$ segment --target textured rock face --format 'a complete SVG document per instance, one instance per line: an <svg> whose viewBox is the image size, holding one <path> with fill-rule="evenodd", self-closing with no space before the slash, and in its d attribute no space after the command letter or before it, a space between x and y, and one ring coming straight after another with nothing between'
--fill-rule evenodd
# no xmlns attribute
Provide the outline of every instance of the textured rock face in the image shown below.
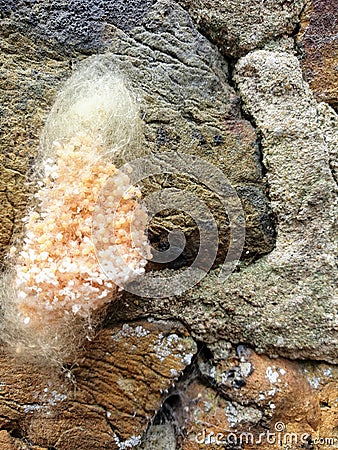
<svg viewBox="0 0 338 450"><path fill-rule="evenodd" d="M180 8L166 1L159 1L145 17L143 26L137 26L127 34L119 30L109 31L106 23L106 39L99 49L109 50L117 68L126 76L130 85L140 96L145 126L143 143L131 153L125 155L126 161L149 153L167 150L181 151L202 157L219 167L237 190L243 201L247 224L247 237L244 255L249 258L255 258L272 250L275 238L274 223L265 192L266 187L262 175L259 151L254 130L249 122L241 118L239 100L234 91L227 83L227 64L216 48L198 33L188 15ZM29 27L26 22L27 10L32 14L49 14L47 6L37 5L31 9L16 9L10 19L5 19L6 31L3 42L13 52L26 54L25 48L30 45L30 40L22 35L27 31L32 40L32 49L27 50L33 59L14 63L7 50L3 56L6 67L6 80L13 79L13 88L16 93L7 103L7 116L16 121L14 130L6 127L4 147L9 154L7 158L11 162L19 157L23 175L27 170L27 160L29 152L36 152L38 136L42 126L41 115L46 113L60 81L68 76L68 58L59 47L61 38L56 34L52 51L40 40L42 35L48 40L53 27L49 27L44 36L38 19L33 27ZM183 265L190 261L196 232L193 222L178 214L163 218L155 218L150 229L155 245L159 246L165 241L168 230L182 225L189 245L187 251L176 264ZM6 186L16 184L15 197L12 193L15 187L9 190L14 199L11 207L5 206L8 217L3 229L3 243L7 245L13 231L18 228L23 213L25 189L22 176L18 182L7 180ZM27 75L26 84L33 84L29 106L17 106L23 102L20 87L21 79L15 82L16 70L26 68L29 72L35 60L40 65L35 76L44 80L35 95L34 84ZM199 194L212 210L226 241L228 233L225 217L217 202L203 186L199 186ZM65 49L73 52L73 56L79 58L78 52L84 50L77 44L81 37L81 28L73 26L80 34L70 42L65 42ZM14 144L12 137L14 133L21 134L26 126L32 136L27 147L27 133ZM181 179L170 184L191 189L189 182L182 174ZM161 187L161 180L151 180L147 189L157 189ZM103 38L104 34L97 32L94 36ZM83 26L87 23L84 18L79 18ZM9 172L8 177L20 176ZM9 163L4 162L4 172ZM41 121L34 122L36 115ZM21 208L17 205L21 198ZM90 47L91 52L97 47Z"/></svg>
<svg viewBox="0 0 338 450"><path fill-rule="evenodd" d="M65 374L56 373L46 367L14 360L4 351L0 357L0 449L8 450L125 449L135 447L160 450L216 448L222 447L211 440L201 443L202 431L239 434L254 430L254 439L267 430L277 432L276 423L283 423L285 432L310 435L305 442L294 444L293 448L328 449L337 444L337 366L308 360L314 359L337 363L337 301L335 295L336 217L338 125L337 113L325 103L318 103L301 75L308 81L316 99L336 107L336 39L335 2L318 2L292 1L178 1L164 0L156 1L61 1L17 2L0 0L1 30L1 123L0 186L0 241L3 260L11 238L15 240L34 186L23 182L31 179L40 133L58 90L78 61L98 52L107 54L139 98L143 123L143 141L120 156L118 163L168 150L199 156L220 169L235 188L243 204L247 234L240 268L223 283L218 283L218 265L226 252L229 235L227 220L216 197L204 184L185 176L152 177L144 182L143 194L173 186L199 195L209 206L222 231L218 262L202 282L179 297L147 299L128 294L112 307L102 330L74 366L65 368ZM186 233L187 246L181 257L164 267L148 265L155 274L165 273L169 278L161 293L164 297L174 274L182 273L195 257L198 244L196 226L185 213L169 210L153 218L149 231L153 245L160 250L167 247L167 233L176 226ZM296 46L293 38L301 13L303 22ZM289 448L284 444L259 443L259 448ZM308 362L286 360L280 357L303 358ZM245 341L259 353L243 346L234 346ZM325 443L315 442L318 438L334 439ZM242 448L258 448L245 441ZM299 47L304 54L297 60ZM125 325L112 325L116 319ZM184 322L186 328L172 320Z"/></svg>
<svg viewBox="0 0 338 450"><path fill-rule="evenodd" d="M65 378L57 372L42 366L15 361L2 355L0 379L1 399L0 405L1 417L0 426L15 435L15 430L25 430L25 434L31 443L64 450L108 448L112 450L131 447L137 445L150 420L161 405L162 393L166 391L181 374L185 367L189 365L197 349L195 343L180 324L165 322L148 322L144 321L103 330L97 337L94 343L88 346L86 353L79 366L70 368L69 377ZM12 440L7 434L0 434L1 438L8 447ZM74 385L68 380L74 379Z"/></svg>
<svg viewBox="0 0 338 450"><path fill-rule="evenodd" d="M239 108L239 100L234 91L227 83L227 64L218 51L196 31L190 18L182 9L166 1L159 1L144 19L145 27L137 27L128 34L118 32L112 37L110 49L117 55L129 55L129 58L116 56L116 64L127 76L131 85L141 96L141 107L143 111L145 141L142 148L124 155L127 161L137 156L169 150L177 151L195 155L203 158L221 169L242 198L247 220L247 237L244 255L251 257L270 251L274 244L274 223L267 201L255 133L250 123L242 119ZM188 251L194 251L193 244L196 232L194 224L178 213L160 218L155 218L152 222L150 229L156 245L160 246L166 239L167 231L178 226L185 233L188 244ZM207 203L220 227L227 234L224 215L212 193L201 186L195 186L183 174L178 180L168 179L167 185L190 191L198 189L198 195ZM163 180L153 179L148 181L148 190L162 189ZM184 254L177 265L185 265L189 260L189 255Z"/></svg>
<svg viewBox="0 0 338 450"><path fill-rule="evenodd" d="M298 22L299 16L305 4L305 0L292 0L288 2L280 0L275 1L271 0L265 1L253 0L214 0L210 1L200 0L195 1L189 0L179 0L179 2L184 8L188 10L199 28L205 35L219 46L224 54L231 57L238 57L254 49L259 48L269 41L283 35L291 35L294 31Z"/></svg>
<svg viewBox="0 0 338 450"><path fill-rule="evenodd" d="M303 79L297 58L290 54L264 51L256 51L238 61L235 77L246 109L254 119L262 134L262 147L270 188L271 203L278 219L278 235L275 249L267 256L230 277L224 284L218 282L217 272L212 272L191 292L179 298L162 300L144 306L145 310L163 314L169 309L178 317L182 317L196 336L203 341L214 342L216 338L231 336L235 342L253 342L260 351L267 351L297 358L314 358L337 362L337 306L335 296L337 276L335 265L336 245L337 186L334 165L338 139L337 115L325 104L317 104Z"/></svg>
<svg viewBox="0 0 338 450"><path fill-rule="evenodd" d="M37 154L38 140L48 108L61 81L70 73L68 62L59 58L56 52L41 46L40 42L35 42L23 34L17 32L3 23L0 42L2 71L0 79L1 89L1 132L2 142L0 158L0 198L0 213L2 218L0 230L0 242L1 246L0 257L2 262L10 240L21 228L21 220L27 207L29 191L29 187L25 185L25 180L30 180L31 175L30 170Z"/></svg>
<svg viewBox="0 0 338 450"><path fill-rule="evenodd" d="M298 38L298 42L303 52L302 61L302 66L305 77L318 100L327 102L335 108L338 108L338 71L337 67L338 49L337 35L338 29L338 25L336 19L338 4L337 0L331 1L320 1L314 0L309 3L301 18L301 31Z"/></svg>
<svg viewBox="0 0 338 450"><path fill-rule="evenodd" d="M0 2L0 12L3 17L10 17L11 25L35 37L52 40L54 44L61 45L63 51L76 50L84 52L98 51L107 45L105 32L112 25L127 30L133 28L141 22L143 17L155 0L104 0L90 1L76 0L69 2L62 0L47 0L43 2L33 2L29 3L19 0L19 2L5 1Z"/></svg>
<svg viewBox="0 0 338 450"><path fill-rule="evenodd" d="M332 414L336 414L337 408L332 395L333 390L337 388L336 377L336 367L323 364L291 362L282 358L270 359L263 355L258 355L249 348L242 345L235 347L223 343L222 355L217 357L217 351L212 358L201 351L196 362L196 369L179 381L170 394L166 402L170 403L171 419L166 425L166 434L170 436L170 426L176 426L181 432L177 442L180 448L187 450L227 448L229 446L248 449L261 448L267 449L290 448L290 443L294 449L330 447L338 442L338 436ZM164 425L154 425L148 430L149 442L164 431ZM156 449L168 448L159 444Z"/></svg>

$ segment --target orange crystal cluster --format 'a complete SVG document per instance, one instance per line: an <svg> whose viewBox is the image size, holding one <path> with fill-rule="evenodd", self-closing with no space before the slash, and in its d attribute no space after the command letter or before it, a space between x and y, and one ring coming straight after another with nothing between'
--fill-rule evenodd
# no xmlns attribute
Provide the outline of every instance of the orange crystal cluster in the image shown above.
<svg viewBox="0 0 338 450"><path fill-rule="evenodd" d="M18 255L16 269L16 303L20 319L25 324L48 323L57 321L64 316L75 314L86 317L112 299L118 291L118 286L143 273L149 251L145 230L147 219L146 211L139 204L140 190L130 186L130 180L128 175L120 171L110 162L106 161L99 138L84 134L78 134L65 144L55 143L56 158L47 160L44 166L45 177L37 194L38 206L26 219L26 234L22 250Z"/></svg>

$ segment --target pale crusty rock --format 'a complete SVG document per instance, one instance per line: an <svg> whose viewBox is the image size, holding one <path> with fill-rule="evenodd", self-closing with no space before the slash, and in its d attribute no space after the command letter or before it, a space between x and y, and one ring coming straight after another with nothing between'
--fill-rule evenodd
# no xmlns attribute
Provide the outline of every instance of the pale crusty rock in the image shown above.
<svg viewBox="0 0 338 450"><path fill-rule="evenodd" d="M302 77L298 60L288 54L257 51L240 60L237 66L236 80L246 108L262 133L263 161L266 167L272 207L277 216L278 226L278 236L275 249L264 261L273 273L271 283L275 277L274 289L280 292L279 303L290 311L302 304L315 301L316 307L322 306L321 321L328 324L328 335L322 335L322 347L329 341L332 346L332 355L335 359L333 349L337 341L337 302L335 289L337 278L335 259L337 255L336 237L337 233L337 185L331 163L337 158L332 149L337 148L338 140L337 116L332 110L317 104ZM294 286L292 295L286 295L283 300L283 292L287 284ZM318 322L316 333L320 332L321 327Z"/></svg>
<svg viewBox="0 0 338 450"><path fill-rule="evenodd" d="M0 377L1 398L0 403L0 427L10 431L15 435L16 431L33 445L45 447L54 447L59 450L92 449L122 449L137 445L149 422L161 405L163 393L169 389L192 359L197 350L196 345L182 325L173 322L151 321L142 321L102 330L91 344L87 346L85 354L76 365L69 368L68 376L46 366L17 360L1 354ZM11 436L2 432L0 437L7 446L12 445L7 450L26 449L22 442L22 447L12 447L15 443Z"/></svg>
<svg viewBox="0 0 338 450"><path fill-rule="evenodd" d="M307 0L292 0L288 2L281 0L270 0L266 1L254 0L178 0L181 5L188 10L201 32L218 45L224 54L233 57L238 57L254 49L260 48L267 42L283 35L291 35L299 22L299 16Z"/></svg>

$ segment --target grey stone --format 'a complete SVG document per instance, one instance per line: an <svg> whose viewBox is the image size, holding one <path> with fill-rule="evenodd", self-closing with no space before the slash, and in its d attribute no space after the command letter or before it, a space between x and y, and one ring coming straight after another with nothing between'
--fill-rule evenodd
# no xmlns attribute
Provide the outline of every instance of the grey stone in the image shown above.
<svg viewBox="0 0 338 450"><path fill-rule="evenodd" d="M244 255L249 259L258 257L272 250L275 242L275 224L266 193L266 185L263 175L256 135L250 123L242 118L238 97L227 81L228 71L227 63L216 48L196 30L192 21L184 10L170 1L162 0L157 2L144 18L142 25L126 33L118 32L112 36L110 46L116 66L126 77L130 86L139 96L143 113L145 139L140 148L124 152L124 161L148 154L171 150L198 156L221 169L242 200L247 224L247 236ZM196 250L193 243L196 243L196 226L180 213L154 219L149 230L155 246L165 246L167 231L179 226L184 231L188 243L186 252L176 264L175 268L190 263ZM224 242L219 257L227 250L228 232L226 220L215 195L201 185L197 186L188 179L187 173L178 178L167 177L167 187L173 186L190 191L195 191L211 210L221 230L221 238ZM153 179L147 182L145 192L163 188L163 180Z"/></svg>
<svg viewBox="0 0 338 450"><path fill-rule="evenodd" d="M0 17L4 17L12 12L16 9L16 4L15 0L0 0Z"/></svg>
<svg viewBox="0 0 338 450"><path fill-rule="evenodd" d="M219 283L216 268L200 284L178 298L150 300L124 296L129 306L114 313L125 320L142 315L180 318L198 339L215 344L221 338L235 342L249 342L259 350L291 357L315 358L336 361L336 304L333 299L333 201L336 185L334 181L336 142L336 116L333 111L316 103L302 78L297 59L290 54L264 51L252 53L238 62L236 78L245 107L262 135L263 160L267 171L272 209L269 205L256 136L252 125L242 118L238 96L229 84L227 63L216 48L196 30L192 21L184 10L168 0L160 0L146 13L138 26L126 32L113 28L105 34L94 32L96 41L100 35L110 58L139 97L144 121L144 143L123 156L126 160L164 150L180 151L200 157L220 168L242 196L248 225L248 232L245 250L253 260L271 251L274 245L274 214L278 221L278 238L276 248L271 254L246 267L242 265L225 283ZM11 214L5 226L4 236L12 232L13 215L24 205L24 198L17 198L29 158L33 156L43 118L52 104L56 89L68 73L69 62L63 51L55 50L51 41L41 44L36 35L39 22L28 24L26 11L18 5L12 16L4 19L3 44L6 75L12 84L11 92L5 90L2 99L7 104L6 117L11 129L6 129L5 151L2 156L4 176L4 199L12 201ZM187 222L185 216L170 213L154 222L154 235L162 237L169 228L181 223L192 243L196 241L193 224ZM183 176L174 180L168 178L164 185L195 189L208 201L219 221L227 222L211 192ZM168 276L168 287L173 273L180 273L183 269L156 271L153 276ZM69 34L71 41L64 40L63 44L66 49L84 37ZM148 182L147 191L163 185L163 180L153 179ZM35 5L43 15L47 13L48 1ZM13 199L5 196L8 188L13 189ZM22 106L23 90L28 101ZM75 59L83 59L82 55L74 53ZM62 37L53 37L61 45ZM225 237L222 252L227 250ZM179 267L189 262L189 256ZM26 51L30 58L21 56ZM41 32L40 38L49 36Z"/></svg>
<svg viewBox="0 0 338 450"><path fill-rule="evenodd" d="M95 52L105 47L106 41L105 35L107 27L114 26L127 30L132 28L141 22L143 17L155 0L98 0L94 1L84 0L74 0L70 2L63 0L46 0L42 2L33 1L29 2L21 1L0 5L0 10L5 14L11 12L11 21L21 30L29 31L32 35L61 44L64 51L69 52L73 50L88 52Z"/></svg>
<svg viewBox="0 0 338 450"><path fill-rule="evenodd" d="M220 338L236 342L250 342L258 351L295 358L310 358L337 363L338 326L337 277L336 259L337 255L337 185L334 172L338 135L337 116L331 108L317 103L303 78L297 58L287 53L256 51L240 59L237 65L235 78L247 111L253 118L262 135L262 151L270 189L269 193L273 210L277 217L278 227L276 247L272 252L255 263L234 273L224 283L219 281L217 271L213 271L196 286L179 297L163 298L150 302L144 301L144 311L158 315L166 314L181 318L196 337L205 342L217 343ZM170 272L166 272L167 282L170 286ZM163 297L167 290L164 284Z"/></svg>
<svg viewBox="0 0 338 450"><path fill-rule="evenodd" d="M138 450L176 450L177 446L175 431L174 425L169 422L164 424L158 425L152 425L148 431L144 439L144 443L136 448Z"/></svg>
<svg viewBox="0 0 338 450"><path fill-rule="evenodd" d="M260 48L267 42L283 35L291 35L296 29L300 15L306 3L306 0L293 0L286 2L282 0L269 0L265 1L257 0L177 0L183 7L188 10L200 30L204 34L213 42L217 44L224 54L231 57L238 57L253 49Z"/></svg>

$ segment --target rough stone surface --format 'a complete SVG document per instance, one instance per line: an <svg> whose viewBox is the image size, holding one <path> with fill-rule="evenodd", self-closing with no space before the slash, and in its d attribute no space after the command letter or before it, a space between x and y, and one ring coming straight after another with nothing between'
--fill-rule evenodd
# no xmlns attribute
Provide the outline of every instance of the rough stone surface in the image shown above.
<svg viewBox="0 0 338 450"><path fill-rule="evenodd" d="M150 428L149 435L155 436L169 426L176 428L176 448L187 450L227 448L231 447L249 449L262 448L285 449L289 448L298 449L335 448L338 443L338 437L335 420L338 410L338 404L333 392L336 386L337 367L319 363L291 362L282 358L271 359L263 355L258 355L245 345L234 347L227 345L227 357L221 359L201 351L196 362L197 369L186 375L169 394L167 401L171 408L163 406L163 416L168 421L161 425L155 425ZM223 437L218 437L223 443L216 442L217 433L222 433ZM323 443L320 439L331 439ZM156 449L167 448L160 445Z"/></svg>
<svg viewBox="0 0 338 450"><path fill-rule="evenodd" d="M92 449L124 449L138 444L150 420L161 405L163 392L169 389L191 360L196 351L196 345L182 325L169 322L150 322L144 321L102 330L96 338L88 347L85 355L76 366L69 368L69 373L61 375L47 367L16 361L2 354L0 369L0 427L8 430L11 435L23 435L29 444L55 448L59 450ZM0 438L9 449L27 449L21 442L22 447L15 447L15 440L7 433L1 431Z"/></svg>
<svg viewBox="0 0 338 450"><path fill-rule="evenodd" d="M204 426L212 431L274 431L276 422L283 422L288 432L311 433L311 440L299 448L328 450L338 445L337 366L308 360L315 359L337 363L337 300L335 293L334 241L337 231L334 226L337 179L338 118L334 110L324 103L317 104L302 77L293 38L306 0L276 1L221 0L203 1L64 1L60 0L22 1L0 0L1 94L0 214L2 218L0 230L1 259L8 249L9 240L17 237L33 186L23 184L27 175L30 180L42 127L56 94L78 61L98 52L107 54L139 97L145 137L138 148L121 156L121 161L170 149L198 156L220 168L240 195L245 213L247 233L242 263L226 282L219 283L217 265L203 281L177 298L143 299L127 294L112 307L110 317L126 324L115 326L108 320L95 341L88 345L82 359L62 375L40 365L14 360L4 353L0 356L0 448L6 450L67 450L124 449L138 446L143 435L142 449L170 450L180 445L185 450L221 447L217 445L197 445L195 438ZM335 2L315 1L303 14L298 43L303 54L302 69L316 97L336 107L336 39ZM172 277L192 261L198 246L195 224L184 215L169 210L151 221L150 236L156 249L165 249L167 232L177 226L185 232L188 245L183 256L163 270L149 265L155 276L167 276L168 288ZM197 193L209 206L222 228L220 256L227 251L227 220L212 192L184 175L180 177L152 178L144 184L143 192L174 186ZM269 356L259 354L241 345L235 350L233 344L244 342ZM190 362L197 349L193 337L201 341L199 357ZM334 444L312 442L319 437L335 439ZM231 58L231 67L236 64L235 79L223 54ZM306 362L288 360L278 357L305 358ZM282 448L260 444L259 448ZM172 323L173 318L187 325Z"/></svg>
<svg viewBox="0 0 338 450"><path fill-rule="evenodd" d="M319 102L320 101L325 101L335 108L338 108L338 44L337 35L338 31L337 12L338 4L337 0L328 0L322 1L314 0L308 2L308 6L305 10L301 17L301 29L298 35L298 44L302 52L302 67L304 75Z"/></svg>
<svg viewBox="0 0 338 450"><path fill-rule="evenodd" d="M171 316L182 318L196 337L202 341L213 342L220 338L231 337L231 342L251 342L258 350L294 358L312 358L337 362L337 305L336 290L337 275L335 263L336 245L337 186L332 163L335 159L338 135L337 114L327 106L317 104L303 79L297 58L287 53L256 51L239 60L236 71L236 79L246 109L254 119L262 134L263 159L267 172L272 207L277 216L278 232L276 247L269 255L232 275L223 283L219 283L216 270L205 277L202 282L179 298L160 299L155 302L144 301L142 311L162 315L170 311ZM130 317L141 313L131 307L126 313Z"/></svg>
<svg viewBox="0 0 338 450"><path fill-rule="evenodd" d="M224 54L231 57L238 57L254 49L262 47L265 43L282 35L291 35L295 30L299 20L299 16L306 2L305 0L293 0L286 2L282 0L271 0L265 1L253 0L177 0L181 5L189 11L201 32L218 45Z"/></svg>
<svg viewBox="0 0 338 450"><path fill-rule="evenodd" d="M160 0L145 16L142 23L126 33L117 29L106 32L105 48L130 85L140 97L140 104L144 121L144 142L140 143L140 147L125 155L125 160L160 151L173 150L200 156L220 168L243 200L247 226L247 237L244 256L250 259L255 258L272 250L275 240L274 221L267 197L255 131L249 122L241 117L238 98L234 90L227 82L227 64L216 48L200 35L186 12L168 0ZM44 119L60 84L69 74L70 63L82 58L78 45L71 46L67 40L61 49L57 38L51 41L50 27L36 36L36 27L30 26L25 19L28 10L37 15L37 9L47 15L49 10L44 3L16 10L9 18L4 19L3 40L5 72L3 80L6 84L2 99L5 105L4 137L3 190L5 219L1 231L3 244L7 244L14 231L19 230L25 204L24 175L27 171L30 156L34 157ZM187 251L175 265L187 265L193 258L196 226L183 215L177 213L164 217L156 217L151 224L150 233L155 246L165 245L168 231L182 224L188 244ZM181 189L194 190L205 200L219 224L224 241L229 238L225 215L214 195L202 186L194 186L183 174L179 181L168 180L171 186L178 185ZM161 188L163 180L148 180L148 191ZM74 27L77 32L86 32L80 27ZM73 49L70 57L64 49ZM6 168L13 168L21 173L14 173ZM58 14L53 6L53 14Z"/></svg>
<svg viewBox="0 0 338 450"><path fill-rule="evenodd" d="M141 445L137 447L140 450L177 450L177 445L175 432L175 428L173 424L169 422L161 424L151 427L149 431L145 437L144 441Z"/></svg>
<svg viewBox="0 0 338 450"><path fill-rule="evenodd" d="M143 17L155 0L98 0L94 2L85 0L74 0L70 2L63 0L47 0L40 2L19 1L15 2L9 1L0 3L0 13L2 17L10 17L10 25L28 34L33 37L51 41L52 45L56 46L63 52L79 51L89 53L101 50L107 46L106 31L113 26L117 26L121 29L128 30L141 23Z"/></svg>
<svg viewBox="0 0 338 450"><path fill-rule="evenodd" d="M327 335L323 334L320 348L330 339L332 344L331 351L334 360L337 340L337 301L335 289L337 278L336 267L337 247L335 241L337 234L337 184L331 161L336 161L336 152L338 141L338 119L335 113L324 105L317 105L302 78L297 59L287 54L278 54L271 52L258 51L239 61L236 78L247 110L253 117L262 134L263 160L268 172L271 202L273 209L277 215L278 227L278 236L276 247L265 261L272 272L271 281L271 288L284 293L287 283L292 290L293 294L279 295L279 303L284 303L286 309L297 309L296 304L303 304L312 301L322 311L321 320L328 324ZM318 322L313 338L318 336L320 327Z"/></svg>
<svg viewBox="0 0 338 450"><path fill-rule="evenodd" d="M310 383L316 391L318 397L321 410L320 432L321 436L331 438L331 441L324 442L324 448L328 450L333 447L338 445L338 431L336 426L338 419L338 403L337 399L338 383L337 384L338 375L337 366L331 366L324 364L315 365L310 363L307 367L303 367L302 369Z"/></svg>
<svg viewBox="0 0 338 450"><path fill-rule="evenodd" d="M10 239L16 237L21 228L21 220L25 213L27 206L29 194L29 186L25 184L26 179L30 180L30 170L37 154L39 137L47 111L60 84L62 79L69 75L69 61L60 59L57 53L42 46L40 42L34 42L26 36L8 28L4 25L1 29L0 46L1 53L0 58L2 68L0 77L1 97L1 122L0 126L1 138L0 169L0 213L2 218L0 229L0 257L2 261L8 247Z"/></svg>
<svg viewBox="0 0 338 450"><path fill-rule="evenodd" d="M269 252L274 246L274 222L268 204L256 136L251 124L241 117L238 98L227 82L227 63L217 50L196 30L190 18L181 8L166 0L160 0L145 16L142 27L136 27L127 34L118 31L111 37L110 49L114 54L117 67L126 74L130 85L140 96L143 115L145 140L138 149L124 154L125 161L151 153L173 150L200 157L220 168L242 198L247 224L247 237L244 255L250 258ZM201 185L197 186L183 174L179 179L150 179L146 184L146 193L166 187L177 187L197 194L210 208L226 239L228 234L224 213L212 192ZM176 212L155 218L150 225L150 234L155 246L159 247L165 242L168 231L178 227L185 233L188 252L194 253L196 226L182 214ZM183 254L177 265L187 265L190 261L189 255Z"/></svg>

